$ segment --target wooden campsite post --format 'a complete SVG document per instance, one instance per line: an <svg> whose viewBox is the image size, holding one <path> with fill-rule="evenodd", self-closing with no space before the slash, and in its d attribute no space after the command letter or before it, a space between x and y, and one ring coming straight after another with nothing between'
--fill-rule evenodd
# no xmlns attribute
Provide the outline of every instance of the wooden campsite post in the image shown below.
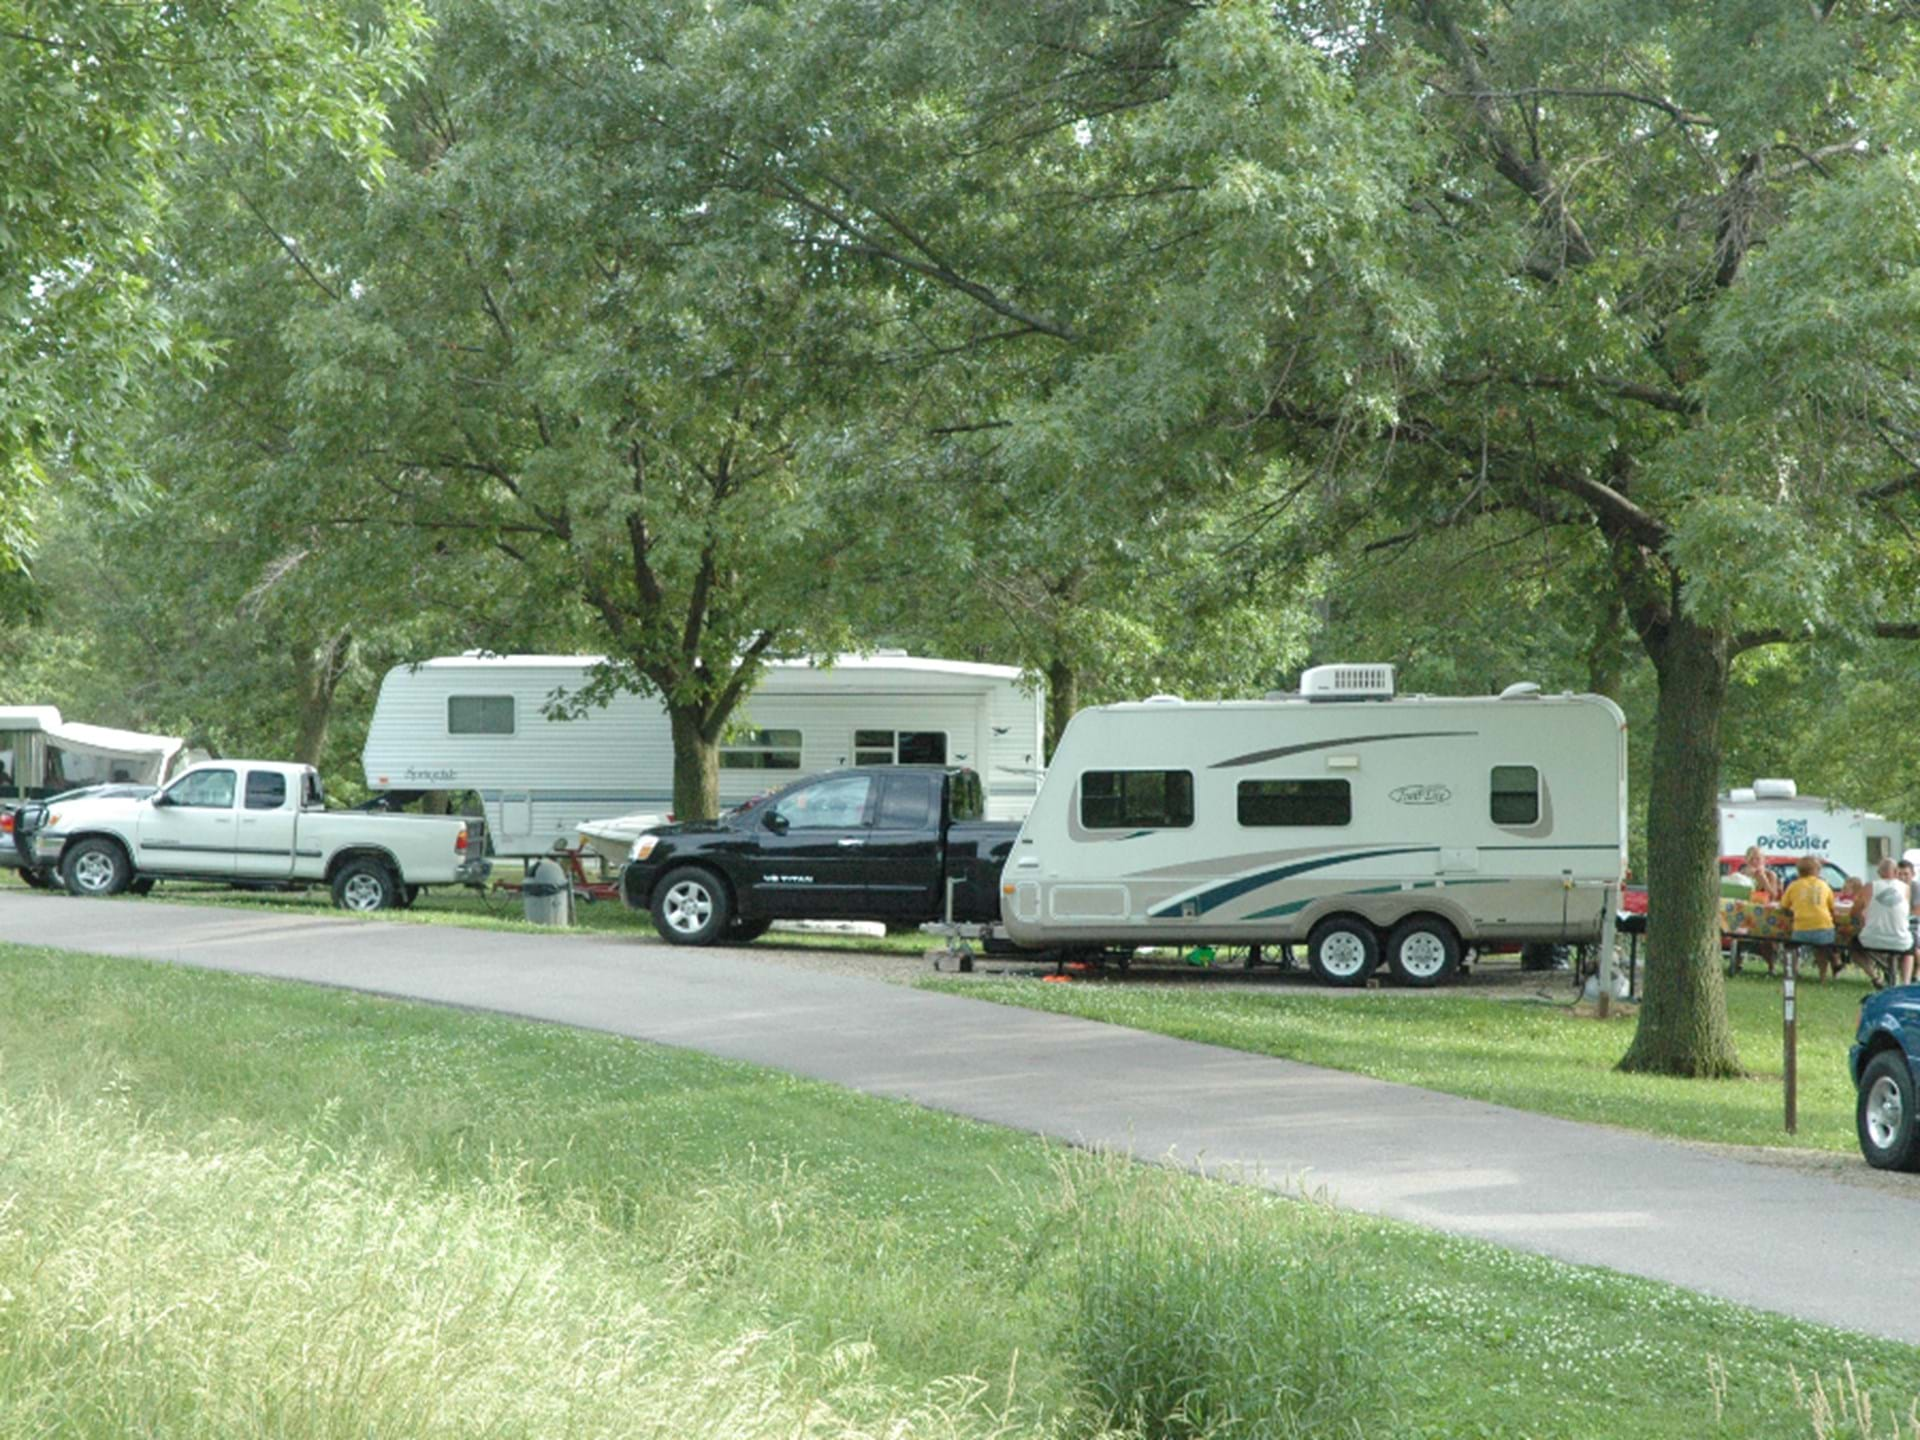
<svg viewBox="0 0 1920 1440"><path fill-rule="evenodd" d="M1800 947L1787 945L1783 984L1784 1116L1786 1134L1795 1134L1797 1127L1797 1046L1795 1000L1797 960Z"/></svg>

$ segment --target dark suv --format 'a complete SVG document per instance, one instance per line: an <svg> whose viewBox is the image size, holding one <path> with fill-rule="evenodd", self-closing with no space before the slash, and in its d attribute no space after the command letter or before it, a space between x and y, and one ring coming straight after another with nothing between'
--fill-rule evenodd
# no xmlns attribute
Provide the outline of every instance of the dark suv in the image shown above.
<svg viewBox="0 0 1920 1440"><path fill-rule="evenodd" d="M1863 1001L1856 1040L1850 1052L1850 1069L1857 1088L1856 1117L1859 1144L1867 1162L1877 1168L1911 1171L1920 1170L1920 1113L1916 1113L1915 1060L1920 1051L1920 986L1906 986L1868 994Z"/></svg>

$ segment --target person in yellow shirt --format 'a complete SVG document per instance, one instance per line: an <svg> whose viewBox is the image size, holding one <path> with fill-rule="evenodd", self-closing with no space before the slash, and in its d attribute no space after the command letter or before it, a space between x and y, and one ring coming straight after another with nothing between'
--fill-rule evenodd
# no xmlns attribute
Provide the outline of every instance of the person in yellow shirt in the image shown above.
<svg viewBox="0 0 1920 1440"><path fill-rule="evenodd" d="M1801 857L1797 863L1798 877L1786 887L1779 903L1791 916L1793 945L1813 948L1820 979L1824 982L1837 972L1842 962L1835 947L1834 891L1820 878L1820 862L1811 855Z"/></svg>

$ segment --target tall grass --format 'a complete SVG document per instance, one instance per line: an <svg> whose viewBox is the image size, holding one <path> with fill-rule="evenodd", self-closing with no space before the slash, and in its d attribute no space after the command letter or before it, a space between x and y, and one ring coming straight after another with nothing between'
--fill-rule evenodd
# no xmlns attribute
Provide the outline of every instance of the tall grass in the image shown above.
<svg viewBox="0 0 1920 1440"><path fill-rule="evenodd" d="M874 1346L857 1336L813 1350L778 1325L714 1334L675 1299L684 1283L728 1250L690 1220L654 1268L643 1267L592 1215L527 1205L525 1169L505 1163L459 1187L435 1187L356 1145L335 1153L311 1142L181 1145L148 1130L116 1099L74 1107L44 1095L0 1100L0 1436L338 1437L777 1436L837 1440L990 1437L1006 1433L980 1380L958 1374L909 1388L874 1365ZM708 1216L720 1237L739 1233L741 1194L696 1198L687 1216Z"/></svg>
<svg viewBox="0 0 1920 1440"><path fill-rule="evenodd" d="M1389 1426L1383 1378L1393 1367L1379 1338L1378 1296L1352 1283L1346 1221L1311 1203L1276 1226L1275 1198L1252 1190L1224 1189L1196 1204L1190 1186L1168 1173L1137 1175L1133 1184L1099 1186L1080 1218L1071 1342L1094 1418L1127 1434L1163 1440L1307 1440L1374 1433Z"/></svg>

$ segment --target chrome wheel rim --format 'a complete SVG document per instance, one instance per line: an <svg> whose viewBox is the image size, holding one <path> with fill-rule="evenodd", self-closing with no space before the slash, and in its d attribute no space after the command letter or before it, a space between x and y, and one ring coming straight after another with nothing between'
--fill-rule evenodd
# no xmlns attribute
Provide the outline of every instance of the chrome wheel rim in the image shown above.
<svg viewBox="0 0 1920 1440"><path fill-rule="evenodd" d="M1903 1118L1904 1106L1899 1086L1891 1077L1883 1076L1875 1081L1868 1094L1865 1107L1865 1116L1869 1135L1876 1148L1884 1150L1890 1148L1899 1134Z"/></svg>
<svg viewBox="0 0 1920 1440"><path fill-rule="evenodd" d="M1367 949L1361 937L1350 931L1341 931L1326 937L1320 945L1320 958L1322 967L1328 974L1340 978L1348 978L1358 974L1366 965Z"/></svg>
<svg viewBox="0 0 1920 1440"><path fill-rule="evenodd" d="M371 911L381 908L386 896L386 887L378 877L362 872L349 878L343 888L342 897L344 908L357 911Z"/></svg>
<svg viewBox="0 0 1920 1440"><path fill-rule="evenodd" d="M1447 950L1442 938L1430 931L1417 931L1405 937L1399 948L1400 968L1410 976L1422 979L1433 978L1441 973L1447 962Z"/></svg>
<svg viewBox="0 0 1920 1440"><path fill-rule="evenodd" d="M84 891L97 894L106 893L113 886L117 869L111 857L102 851L92 850L77 857L74 866L74 876L77 886Z"/></svg>
<svg viewBox="0 0 1920 1440"><path fill-rule="evenodd" d="M663 904L664 919L671 929L680 935L693 935L704 929L711 919L714 907L713 897L705 886L695 881L682 881L669 889Z"/></svg>

